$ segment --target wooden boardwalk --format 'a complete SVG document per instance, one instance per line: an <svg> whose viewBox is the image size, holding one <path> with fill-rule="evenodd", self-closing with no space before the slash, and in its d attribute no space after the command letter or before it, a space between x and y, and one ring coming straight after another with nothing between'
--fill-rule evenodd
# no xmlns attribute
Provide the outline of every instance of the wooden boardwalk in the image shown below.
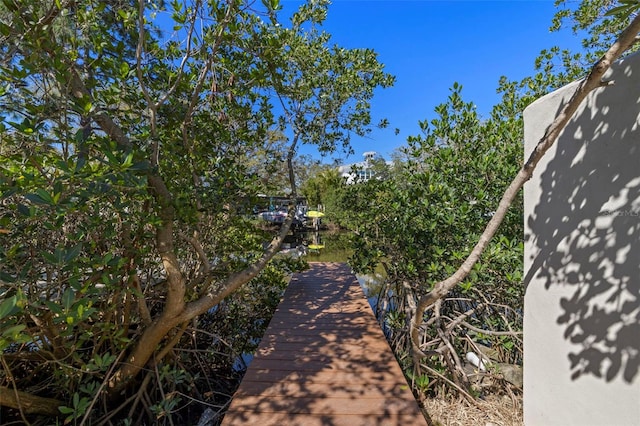
<svg viewBox="0 0 640 426"><path fill-rule="evenodd" d="M314 426L427 425L425 420L414 398L357 280L346 265L335 263L311 263L311 269L294 276L261 341L256 356L251 363L222 423L226 426L247 425Z"/></svg>

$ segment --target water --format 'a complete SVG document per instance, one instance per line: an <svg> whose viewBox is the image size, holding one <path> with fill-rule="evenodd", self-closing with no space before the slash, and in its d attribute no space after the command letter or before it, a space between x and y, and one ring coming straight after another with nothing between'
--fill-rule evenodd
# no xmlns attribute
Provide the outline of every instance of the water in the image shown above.
<svg viewBox="0 0 640 426"><path fill-rule="evenodd" d="M300 240L307 248L305 259L310 262L333 262L348 263L349 259L354 253L351 242L351 232L338 232L316 231L312 232L300 233ZM384 271L381 267L372 274L355 274L371 306L375 310L377 302L377 298L384 283Z"/></svg>
<svg viewBox="0 0 640 426"><path fill-rule="evenodd" d="M299 244L306 248L306 260L310 262L336 262L347 263L353 252L350 239L352 234L346 232L309 231L298 233Z"/></svg>
<svg viewBox="0 0 640 426"><path fill-rule="evenodd" d="M302 245L307 248L305 258L308 262L332 262L347 263L353 252L350 241L351 234L346 232L338 233L334 233L323 231L297 233L290 241L290 246L289 250L301 251L297 249ZM355 274L368 300L368 301L374 312L376 308L378 296L384 283L384 276L379 272L372 274ZM235 371L243 371L253 360L254 354L250 353L242 353L235 361L233 367Z"/></svg>

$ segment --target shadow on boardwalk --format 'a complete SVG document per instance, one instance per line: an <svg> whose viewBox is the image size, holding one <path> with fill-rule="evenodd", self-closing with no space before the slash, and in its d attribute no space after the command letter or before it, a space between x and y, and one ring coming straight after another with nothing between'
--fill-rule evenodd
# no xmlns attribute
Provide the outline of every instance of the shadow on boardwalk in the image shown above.
<svg viewBox="0 0 640 426"><path fill-rule="evenodd" d="M227 426L251 424L312 426L427 425L363 293L356 278L345 264L333 263L312 263L310 270L295 275L271 321L254 358L247 371L222 424Z"/></svg>

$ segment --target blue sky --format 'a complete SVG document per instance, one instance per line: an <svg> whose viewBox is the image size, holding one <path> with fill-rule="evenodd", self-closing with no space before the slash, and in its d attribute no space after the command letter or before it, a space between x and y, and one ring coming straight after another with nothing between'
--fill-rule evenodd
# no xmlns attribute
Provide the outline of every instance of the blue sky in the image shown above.
<svg viewBox="0 0 640 426"><path fill-rule="evenodd" d="M332 35L332 42L348 48L373 48L379 55L379 61L385 64L386 70L397 77L395 87L378 91L372 103L373 123L386 116L390 123L389 128L381 130L375 129L367 139L357 138L351 142L356 155L345 159L346 163L360 160L363 152L371 150L376 151L388 159L395 148L404 144L407 136L419 133L418 121L435 118L434 107L446 101L451 86L456 81L463 85L463 98L476 104L480 114L486 115L499 100L496 90L500 76L504 75L511 79L519 79L533 73L534 61L541 50L555 45L579 50L579 38L569 31L550 33L549 28L556 9L552 0L475 1L441 0L333 0L323 29ZM284 14L297 8L301 1L281 0ZM313 147L304 147L300 153L315 154ZM395 127L400 129L399 136L394 134Z"/></svg>

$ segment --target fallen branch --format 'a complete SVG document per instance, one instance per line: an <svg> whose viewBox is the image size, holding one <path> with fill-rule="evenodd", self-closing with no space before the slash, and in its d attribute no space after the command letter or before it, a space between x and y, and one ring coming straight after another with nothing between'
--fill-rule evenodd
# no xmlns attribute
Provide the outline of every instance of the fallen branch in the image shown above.
<svg viewBox="0 0 640 426"><path fill-rule="evenodd" d="M0 388L0 406L3 406L15 409L20 410L25 414L39 414L53 417L58 416L62 413L57 408L66 404L64 402L56 399L37 396L27 392L16 390L4 386Z"/></svg>
<svg viewBox="0 0 640 426"><path fill-rule="evenodd" d="M480 406L476 399L472 396L464 389L449 379L444 375L426 364L422 364L421 367L425 368L428 372L439 378L445 382L459 391L461 395L463 395L468 402L474 406L480 409Z"/></svg>
<svg viewBox="0 0 640 426"><path fill-rule="evenodd" d="M546 131L525 163L504 193L497 209L472 251L455 273L446 279L437 283L430 292L423 296L418 302L415 313L411 320L411 340L414 353L414 361L426 356L422 351L419 344L419 330L425 312L427 308L445 296L464 279L466 278L497 231L513 201L522 187L531 177L537 165L547 151L554 143L582 102L591 91L604 85L608 85L612 82L603 83L602 78L611 65L616 60L635 43L640 29L640 16L638 14L598 62L594 65L589 74L578 86L572 97L561 110Z"/></svg>

